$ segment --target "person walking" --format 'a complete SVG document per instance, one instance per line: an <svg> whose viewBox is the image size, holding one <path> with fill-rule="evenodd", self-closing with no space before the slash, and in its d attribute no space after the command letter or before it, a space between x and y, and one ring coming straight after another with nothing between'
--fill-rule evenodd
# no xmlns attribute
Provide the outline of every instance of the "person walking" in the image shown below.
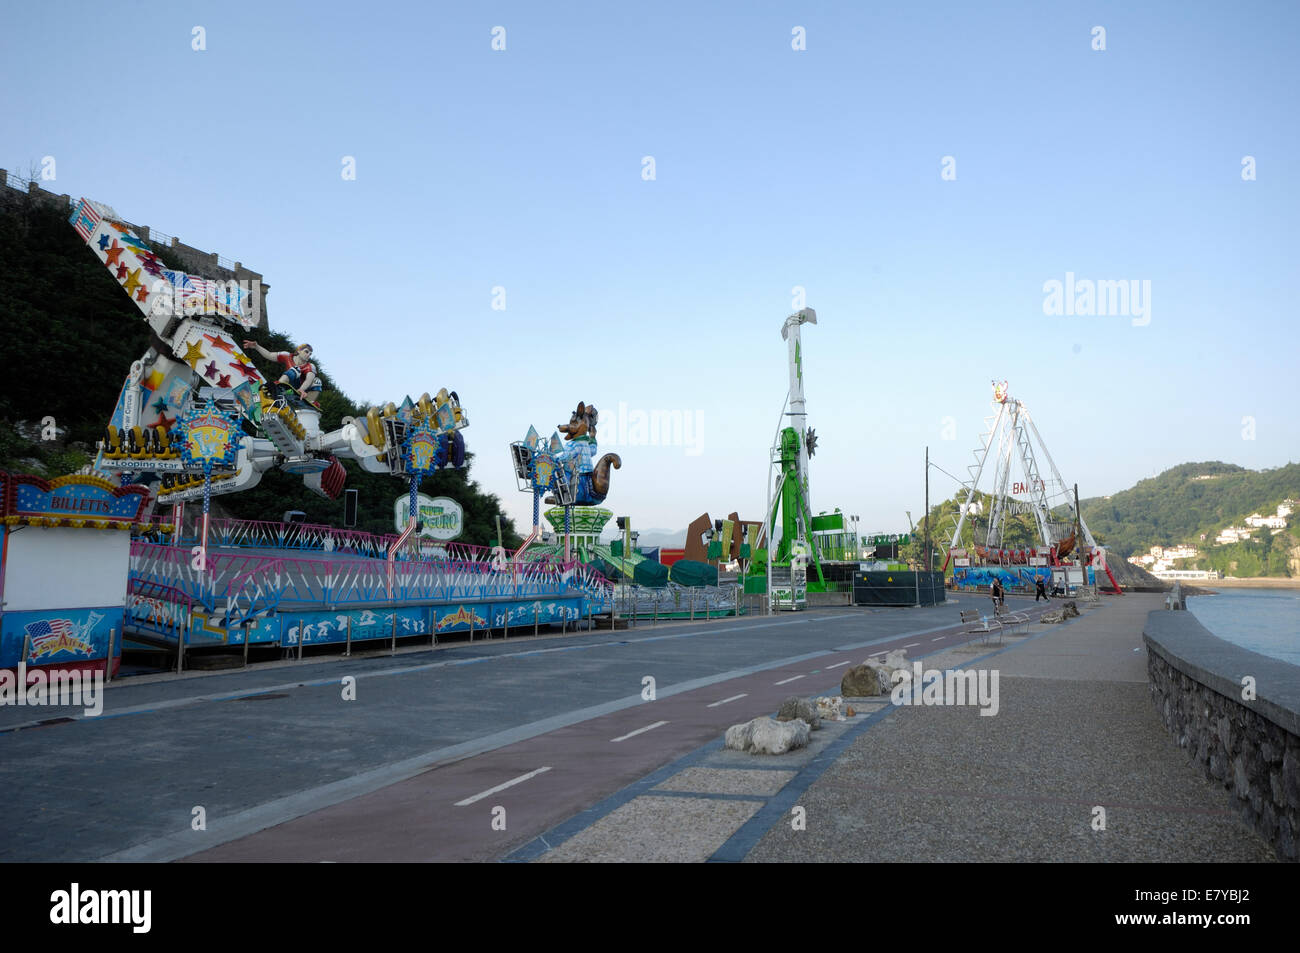
<svg viewBox="0 0 1300 953"><path fill-rule="evenodd" d="M992 582L991 595L994 604L995 610L1005 604L1005 593L1000 580L996 576Z"/></svg>
<svg viewBox="0 0 1300 953"><path fill-rule="evenodd" d="M1045 584L1043 577L1039 576L1036 579L1036 587L1035 602L1037 603L1040 597L1045 600L1051 601L1046 591Z"/></svg>

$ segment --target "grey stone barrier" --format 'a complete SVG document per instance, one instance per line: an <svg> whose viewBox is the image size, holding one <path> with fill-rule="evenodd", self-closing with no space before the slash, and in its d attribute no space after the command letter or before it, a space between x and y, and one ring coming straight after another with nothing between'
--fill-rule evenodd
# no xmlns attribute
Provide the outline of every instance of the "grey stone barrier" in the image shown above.
<svg viewBox="0 0 1300 953"><path fill-rule="evenodd" d="M1233 793L1233 802L1249 823L1274 846L1278 859L1295 862L1300 858L1300 667L1228 643L1206 630L1190 612L1151 611L1144 628L1151 694L1166 727L1208 777Z"/></svg>

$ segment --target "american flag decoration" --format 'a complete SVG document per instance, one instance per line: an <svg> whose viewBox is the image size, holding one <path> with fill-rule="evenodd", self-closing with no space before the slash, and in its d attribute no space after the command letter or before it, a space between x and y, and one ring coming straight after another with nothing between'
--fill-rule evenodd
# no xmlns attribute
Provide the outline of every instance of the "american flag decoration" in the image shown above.
<svg viewBox="0 0 1300 953"><path fill-rule="evenodd" d="M101 214L86 200L82 199L70 220L74 228L84 241L89 242L92 234L96 229L102 218Z"/></svg>
<svg viewBox="0 0 1300 953"><path fill-rule="evenodd" d="M39 649L49 642L61 643L74 635L75 628L69 620L62 619L40 620L26 625L28 634L31 638L34 655L44 654Z"/></svg>

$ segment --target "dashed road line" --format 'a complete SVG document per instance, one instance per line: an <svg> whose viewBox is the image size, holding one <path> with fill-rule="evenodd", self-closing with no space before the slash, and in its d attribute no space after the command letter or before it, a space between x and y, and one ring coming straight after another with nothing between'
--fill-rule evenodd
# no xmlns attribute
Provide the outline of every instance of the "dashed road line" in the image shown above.
<svg viewBox="0 0 1300 953"><path fill-rule="evenodd" d="M742 693L707 705L708 708L715 708L728 703L748 696L748 693Z"/></svg>
<svg viewBox="0 0 1300 953"><path fill-rule="evenodd" d="M942 640L946 639L946 637L945 636L941 636L931 640L933 642L941 641Z"/></svg>
<svg viewBox="0 0 1300 953"><path fill-rule="evenodd" d="M921 644L922 643L912 643L902 646L905 648L909 648L917 646Z"/></svg>
<svg viewBox="0 0 1300 953"><path fill-rule="evenodd" d="M838 667L845 665L851 664L851 660L846 660L841 662L832 664L826 666L826 669L830 669Z"/></svg>
<svg viewBox="0 0 1300 953"><path fill-rule="evenodd" d="M523 782L550 770L551 766L544 766L481 792L475 795L457 802L454 806L467 806L491 795Z"/></svg>
<svg viewBox="0 0 1300 953"><path fill-rule="evenodd" d="M774 685L780 686L805 677L804 675L797 675L774 683Z"/></svg>
<svg viewBox="0 0 1300 953"><path fill-rule="evenodd" d="M659 721L628 733L622 736L611 739L611 742L620 742L649 731L659 727L668 723L667 721Z"/></svg>

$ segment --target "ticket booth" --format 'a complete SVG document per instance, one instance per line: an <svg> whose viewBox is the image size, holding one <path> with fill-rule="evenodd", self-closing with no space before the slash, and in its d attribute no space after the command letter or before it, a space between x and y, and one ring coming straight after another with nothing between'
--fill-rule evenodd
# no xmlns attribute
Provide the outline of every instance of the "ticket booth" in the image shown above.
<svg viewBox="0 0 1300 953"><path fill-rule="evenodd" d="M117 670L120 660L130 566L131 529L141 524L150 495L142 486L119 487L95 476L71 475L50 480L0 471L0 668L14 670L24 661L29 673L38 668L61 670Z"/></svg>

